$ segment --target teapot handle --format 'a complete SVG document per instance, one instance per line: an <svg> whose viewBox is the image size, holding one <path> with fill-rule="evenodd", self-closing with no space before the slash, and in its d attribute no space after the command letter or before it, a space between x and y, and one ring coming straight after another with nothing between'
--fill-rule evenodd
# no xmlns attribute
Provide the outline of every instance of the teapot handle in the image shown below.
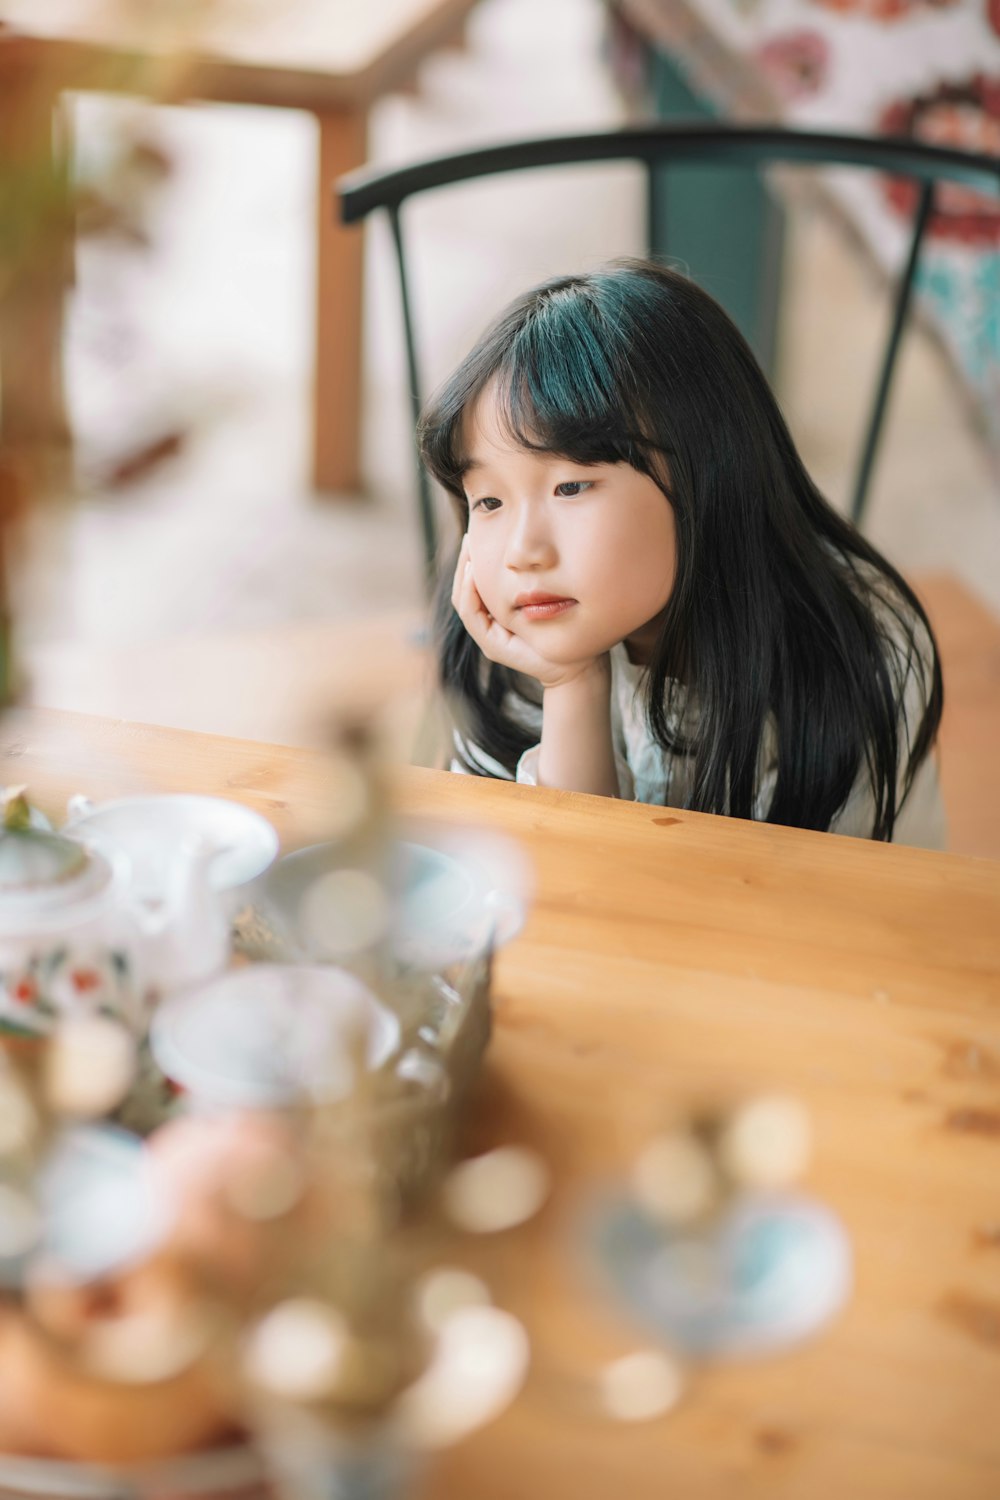
<svg viewBox="0 0 1000 1500"><path fill-rule="evenodd" d="M87 815L95 808L96 804L92 799L83 794L75 794L68 799L67 806L67 821L72 822Z"/></svg>

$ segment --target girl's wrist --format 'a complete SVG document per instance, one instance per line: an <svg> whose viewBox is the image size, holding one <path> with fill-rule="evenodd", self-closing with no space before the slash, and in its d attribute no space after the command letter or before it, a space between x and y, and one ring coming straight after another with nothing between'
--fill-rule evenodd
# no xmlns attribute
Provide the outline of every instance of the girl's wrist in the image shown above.
<svg viewBox="0 0 1000 1500"><path fill-rule="evenodd" d="M609 796L618 795L611 723L611 676L609 659L605 656L587 664L567 679L544 689L541 743L538 764L538 781L540 785Z"/></svg>
<svg viewBox="0 0 1000 1500"><path fill-rule="evenodd" d="M586 664L571 675L551 684L543 683L543 701L548 701L554 696L564 699L600 699L609 696L611 679L610 658L605 655Z"/></svg>

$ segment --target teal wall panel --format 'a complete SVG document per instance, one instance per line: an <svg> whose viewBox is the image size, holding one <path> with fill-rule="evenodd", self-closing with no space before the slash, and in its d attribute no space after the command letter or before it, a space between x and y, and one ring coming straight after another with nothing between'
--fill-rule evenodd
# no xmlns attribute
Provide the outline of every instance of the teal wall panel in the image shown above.
<svg viewBox="0 0 1000 1500"><path fill-rule="evenodd" d="M774 377L778 333L779 299L784 241L784 213L760 174L739 168L685 166L662 169L655 174L650 200L650 244L654 254L667 256L685 270L726 308L750 343L768 376ZM651 48L648 61L648 79L656 117L667 120L716 118L716 112L693 91L675 62L664 53Z"/></svg>

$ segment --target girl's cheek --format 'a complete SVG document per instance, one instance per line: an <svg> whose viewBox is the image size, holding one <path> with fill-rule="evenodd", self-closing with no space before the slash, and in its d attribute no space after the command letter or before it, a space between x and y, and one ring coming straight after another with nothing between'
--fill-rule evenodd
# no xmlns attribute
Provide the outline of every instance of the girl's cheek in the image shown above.
<svg viewBox="0 0 1000 1500"><path fill-rule="evenodd" d="M496 616L496 604L495 591L491 588L488 576L484 579L481 574L477 574L475 567L473 565L473 577L478 594L489 615Z"/></svg>
<svg viewBox="0 0 1000 1500"><path fill-rule="evenodd" d="M492 613L492 596L494 592L492 587L494 571L491 565L488 550L478 543L470 535L466 555L467 559L471 565L472 578L477 591L486 607Z"/></svg>

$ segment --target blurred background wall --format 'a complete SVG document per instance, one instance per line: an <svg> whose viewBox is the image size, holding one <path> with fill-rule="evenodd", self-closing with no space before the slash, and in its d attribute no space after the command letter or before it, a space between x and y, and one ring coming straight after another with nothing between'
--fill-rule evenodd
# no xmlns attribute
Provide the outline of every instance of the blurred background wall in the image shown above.
<svg viewBox="0 0 1000 1500"><path fill-rule="evenodd" d="M99 240L81 246L69 319L68 386L84 495L74 508L39 511L30 557L19 579L23 644L33 698L40 703L280 740L302 735L308 694L327 669L336 672L350 634L310 635L311 627L419 608L421 583L396 285L382 225L368 231L366 257L363 495L318 499L309 479L309 391L312 374L316 136L310 117L282 110L196 105L153 111L148 128L174 166L156 205L151 250L139 257ZM542 277L641 250L644 195L637 168L615 167L509 179L432 195L412 210L416 314L427 352L426 382L438 381L505 300ZM465 49L435 52L422 64L414 91L383 98L371 115L371 159L385 164L515 135L610 125L627 117L602 0L481 0L468 22ZM871 493L867 532L903 570L945 569L1000 611L1000 487L988 446L934 341L911 328ZM788 216L781 288L784 311L774 365L778 390L807 463L835 503L844 506L887 310L883 282L832 219L804 202ZM124 432L138 445L173 431L187 434L171 461L107 489L101 479ZM73 102L80 162L99 157L126 102L88 95Z"/></svg>

